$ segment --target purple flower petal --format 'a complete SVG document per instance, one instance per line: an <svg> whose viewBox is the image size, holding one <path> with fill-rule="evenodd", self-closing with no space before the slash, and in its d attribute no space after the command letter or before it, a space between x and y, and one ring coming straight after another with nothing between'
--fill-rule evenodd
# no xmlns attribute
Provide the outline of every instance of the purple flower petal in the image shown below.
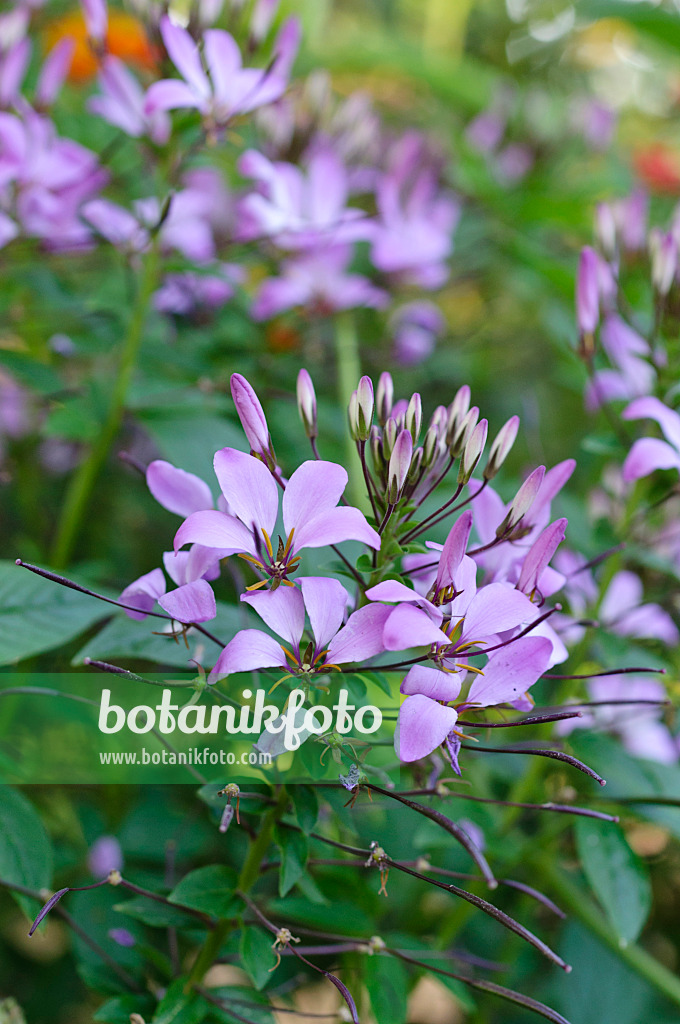
<svg viewBox="0 0 680 1024"><path fill-rule="evenodd" d="M129 930L122 928L109 929L108 936L118 945L125 948L133 948L136 944L136 939Z"/></svg>
<svg viewBox="0 0 680 1024"><path fill-rule="evenodd" d="M160 112L181 108L193 108L197 106L197 97L193 90L184 82L172 79L164 79L153 83L147 91L142 112L148 117L152 117Z"/></svg>
<svg viewBox="0 0 680 1024"><path fill-rule="evenodd" d="M674 645L678 643L678 630L669 614L662 609L658 604L647 603L629 612L612 627L615 632L629 636L653 638L665 644Z"/></svg>
<svg viewBox="0 0 680 1024"><path fill-rule="evenodd" d="M416 647L427 646L434 644L446 644L450 642L446 634L436 625L425 611L408 604L402 604L393 609L386 623L383 638L386 650L401 651Z"/></svg>
<svg viewBox="0 0 680 1024"><path fill-rule="evenodd" d="M169 17L163 17L160 24L161 34L167 51L176 68L199 97L206 99L210 96L211 92L209 80L202 66L199 52L196 44L187 30L173 23Z"/></svg>
<svg viewBox="0 0 680 1024"><path fill-rule="evenodd" d="M560 543L564 538L568 520L563 518L557 520L545 529L534 543L525 557L517 586L517 589L528 595L532 594L539 586L541 578Z"/></svg>
<svg viewBox="0 0 680 1024"><path fill-rule="evenodd" d="M183 585L159 598L159 603L164 610L180 623L195 623L209 621L215 618L217 612L214 594L208 582L200 579Z"/></svg>
<svg viewBox="0 0 680 1024"><path fill-rule="evenodd" d="M444 545L438 568L435 584L438 590L451 586L465 554L466 549L473 522L473 514L471 510L466 510L459 518L451 529Z"/></svg>
<svg viewBox="0 0 680 1024"><path fill-rule="evenodd" d="M299 534L307 522L313 521L335 509L347 484L348 476L344 468L334 463L321 460L317 461L307 461L297 468L290 478L282 500L284 526L288 535L294 527L296 531L296 548L304 546L298 539Z"/></svg>
<svg viewBox="0 0 680 1024"><path fill-rule="evenodd" d="M232 511L248 528L254 528L258 533L264 529L270 537L274 530L278 513L278 489L273 477L265 465L255 457L232 448L225 448L216 453L214 459L215 472L222 491Z"/></svg>
<svg viewBox="0 0 680 1024"><path fill-rule="evenodd" d="M600 615L603 621L609 624L615 623L620 617L639 606L643 598L643 586L641 580L634 572L625 570L619 572L614 575L601 602Z"/></svg>
<svg viewBox="0 0 680 1024"><path fill-rule="evenodd" d="M155 460L147 467L146 478L147 484L152 495L163 507L176 514L187 517L194 512L213 508L213 497L207 484L197 476L178 468L163 460Z"/></svg>
<svg viewBox="0 0 680 1024"><path fill-rule="evenodd" d="M166 582L162 570L157 568L137 579L122 591L119 600L123 603L139 609L139 613L126 610L128 617L138 621L144 620L148 612L152 610L157 599L166 592Z"/></svg>
<svg viewBox="0 0 680 1024"><path fill-rule="evenodd" d="M440 704L423 695L418 694L407 698L401 707L395 739L395 748L397 755L402 762L412 762L426 756L441 745L454 727L458 716L454 709Z"/></svg>
<svg viewBox="0 0 680 1024"><path fill-rule="evenodd" d="M470 689L466 702L477 706L484 707L519 700L529 688L547 669L552 651L552 645L548 639L528 636L514 641L491 657L484 669L484 674L476 677Z"/></svg>
<svg viewBox="0 0 680 1024"><path fill-rule="evenodd" d="M283 650L274 638L258 630L249 629L238 632L223 650L209 676L208 683L213 684L229 674L273 667L288 668Z"/></svg>
<svg viewBox="0 0 680 1024"><path fill-rule="evenodd" d="M463 636L466 641L481 641L490 636L513 628L534 618L536 609L525 595L506 583L498 582L487 585L479 590L472 600L465 616Z"/></svg>
<svg viewBox="0 0 680 1024"><path fill-rule="evenodd" d="M368 523L360 510L349 507L333 508L311 519L303 521L294 534L293 552L297 552L304 547L315 548L343 542L349 540L359 541L376 550L380 548L380 536Z"/></svg>
<svg viewBox="0 0 680 1024"><path fill-rule="evenodd" d="M327 661L333 664L340 664L364 661L385 651L383 636L385 623L393 610L389 605L372 604L359 609L351 615L346 624L330 642Z"/></svg>
<svg viewBox="0 0 680 1024"><path fill-rule="evenodd" d="M93 876L99 879L106 876L113 870L122 871L124 864L123 852L120 843L114 836L105 835L98 838L90 848L87 859L88 868Z"/></svg>
<svg viewBox="0 0 680 1024"><path fill-rule="evenodd" d="M634 443L624 462L622 473L624 481L631 482L648 475L658 469L680 469L680 455L676 449L666 442L657 438L641 438Z"/></svg>
<svg viewBox="0 0 680 1024"><path fill-rule="evenodd" d="M241 51L233 38L227 31L214 29L204 32L204 49L206 61L214 89L215 97L218 102L228 104L233 94L233 83L242 65Z"/></svg>
<svg viewBox="0 0 680 1024"><path fill-rule="evenodd" d="M408 695L421 694L435 700L450 701L457 699L461 689L463 673L449 673L422 665L413 665L400 686L400 692Z"/></svg>
<svg viewBox="0 0 680 1024"><path fill-rule="evenodd" d="M443 616L442 611L420 594L399 581L395 580L385 580L366 591L366 596L371 600L384 602L405 603L412 603L425 610L432 620L440 623Z"/></svg>
<svg viewBox="0 0 680 1024"><path fill-rule="evenodd" d="M529 518L532 523L547 522L549 518L550 504L555 496L561 491L572 475L576 466L576 461L572 459L566 459L552 467L545 473L538 493L532 505Z"/></svg>
<svg viewBox="0 0 680 1024"><path fill-rule="evenodd" d="M257 555L257 550L252 533L236 517L214 510L194 512L179 528L174 539L174 549L179 550L185 543L197 543L205 547L221 550L223 554L246 553Z"/></svg>
<svg viewBox="0 0 680 1024"><path fill-rule="evenodd" d="M666 406L658 399L652 396L646 396L635 399L622 413L622 418L629 420L644 418L649 418L655 420L661 428L667 440L676 450L680 451L680 415Z"/></svg>
<svg viewBox="0 0 680 1024"><path fill-rule="evenodd" d="M344 586L337 580L331 578L313 577L302 577L297 581L301 589L315 640L319 648L325 647L336 634L341 627L348 604L349 596Z"/></svg>
<svg viewBox="0 0 680 1024"><path fill-rule="evenodd" d="M298 589L284 585L275 590L266 590L256 591L241 595L241 600L251 606L260 616L270 629L285 640L287 644L298 647L304 630L305 622L305 607L302 594Z"/></svg>

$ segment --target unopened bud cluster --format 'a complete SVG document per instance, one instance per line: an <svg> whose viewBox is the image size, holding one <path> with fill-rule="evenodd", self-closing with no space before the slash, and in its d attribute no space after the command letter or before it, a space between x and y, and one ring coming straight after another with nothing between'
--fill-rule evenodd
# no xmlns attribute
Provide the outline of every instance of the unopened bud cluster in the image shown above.
<svg viewBox="0 0 680 1024"><path fill-rule="evenodd" d="M421 395L415 392L409 399L395 400L393 379L389 373L383 372L375 389L369 376L362 377L350 400L348 413L350 433L360 453L377 518L381 518L399 506L419 506L457 463L457 486L467 485L483 459L488 439L488 420L479 418L479 408L470 405L471 397L469 386L464 385L458 390L449 406L437 406L428 421L424 421ZM517 435L519 419L514 415L501 429L493 441L484 465L483 477L486 482L492 480L508 456ZM309 433L310 414L302 409L301 390L313 395L312 382L298 379L298 405L305 429ZM312 400L308 397L306 408L312 409Z"/></svg>

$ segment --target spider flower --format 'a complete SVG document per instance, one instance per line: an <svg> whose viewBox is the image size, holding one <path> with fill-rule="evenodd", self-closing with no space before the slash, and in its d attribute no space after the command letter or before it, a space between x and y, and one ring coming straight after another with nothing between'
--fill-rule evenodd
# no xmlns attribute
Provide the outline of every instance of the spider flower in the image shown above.
<svg viewBox="0 0 680 1024"><path fill-rule="evenodd" d="M280 36L274 62L266 69L243 68L241 53L237 43L228 32L218 29L206 30L203 36L204 45L202 54L189 32L165 17L159 26L167 52L183 79L164 79L151 85L146 95L145 112L147 116L177 108L193 108L198 110L209 125L216 127L224 126L237 115L246 113L278 99L285 90L294 41L289 40L289 28L285 36Z"/></svg>
<svg viewBox="0 0 680 1024"><path fill-rule="evenodd" d="M242 600L251 605L269 627L284 643L259 630L251 629L240 631L225 647L209 677L209 682L213 683L230 674L266 668L284 668L288 675L307 679L331 671L336 665L363 661L384 651L382 633L385 619L392 609L376 604L363 607L350 616L345 626L341 626L350 597L341 583L333 578L301 577L296 587L242 595ZM305 611L309 619L311 639L306 645L303 640L305 629Z"/></svg>
<svg viewBox="0 0 680 1024"><path fill-rule="evenodd" d="M299 567L299 553L305 548L316 548L351 540L362 542L375 549L380 548L380 537L358 509L348 506L336 507L348 482L347 472L339 465L321 460L305 462L293 473L284 490L282 504L284 534L275 546L272 541L279 511L278 486L272 474L260 459L231 448L225 448L215 454L214 465L217 478L231 513L209 510L193 512L182 525L175 536L175 551L187 543L196 543L246 557L263 577L252 589L270 585L275 589L283 583L293 585L289 578Z"/></svg>
<svg viewBox="0 0 680 1024"><path fill-rule="evenodd" d="M659 399L652 396L636 398L623 412L623 418L627 420L646 418L655 420L661 428L666 440L648 437L638 439L633 445L623 465L623 478L627 481L633 481L650 474L658 469L680 469L680 415L666 406Z"/></svg>

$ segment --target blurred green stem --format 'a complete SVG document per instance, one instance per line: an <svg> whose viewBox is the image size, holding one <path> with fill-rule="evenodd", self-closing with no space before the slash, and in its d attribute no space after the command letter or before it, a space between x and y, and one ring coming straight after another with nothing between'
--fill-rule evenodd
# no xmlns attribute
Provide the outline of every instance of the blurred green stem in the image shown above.
<svg viewBox="0 0 680 1024"><path fill-rule="evenodd" d="M423 45L426 50L436 50L445 51L450 55L458 55L462 54L464 47L467 23L472 7L472 0L458 0L454 3L449 0L428 0L425 6L424 14Z"/></svg>
<svg viewBox="0 0 680 1024"><path fill-rule="evenodd" d="M109 408L99 434L89 453L70 480L58 524L50 560L51 567L62 570L70 561L88 505L93 490L123 419L125 403L143 336L150 301L157 284L158 274L158 254L155 244L144 258L136 302L133 308L126 337L122 348L117 375L113 383Z"/></svg>
<svg viewBox="0 0 680 1024"><path fill-rule="evenodd" d="M635 972L676 1005L680 1006L680 979L641 947L633 943L624 945L612 930L602 915L593 905L592 898L571 881L550 856L534 853L530 857L531 864L544 881L548 891L564 909L570 911L604 944Z"/></svg>
<svg viewBox="0 0 680 1024"><path fill-rule="evenodd" d="M335 343L338 401L345 417L351 395L358 385L361 373L358 339L354 319L350 312L338 314L335 318ZM346 452L345 467L349 474L349 501L364 512L369 510L368 496L364 493L363 476L360 459L355 444L352 440L345 421Z"/></svg>

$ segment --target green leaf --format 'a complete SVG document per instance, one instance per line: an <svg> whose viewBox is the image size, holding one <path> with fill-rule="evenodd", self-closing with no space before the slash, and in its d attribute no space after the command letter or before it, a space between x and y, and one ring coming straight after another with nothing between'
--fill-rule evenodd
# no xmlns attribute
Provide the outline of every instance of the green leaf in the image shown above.
<svg viewBox="0 0 680 1024"><path fill-rule="evenodd" d="M667 46L676 50L680 49L680 20L675 12L656 7L646 3L631 3L624 0L587 0L581 0L580 6L589 20L595 20L601 18L614 18L624 20L646 35Z"/></svg>
<svg viewBox="0 0 680 1024"><path fill-rule="evenodd" d="M404 1024L406 1019L408 984L408 976L404 965L394 958L376 955L364 957L364 977L375 1019L379 1021L388 1021L392 1024Z"/></svg>
<svg viewBox="0 0 680 1024"><path fill-rule="evenodd" d="M223 865L210 865L195 870L186 875L173 890L168 897L172 902L179 903L219 918L229 918L239 911L241 904L233 895L237 884L236 871Z"/></svg>
<svg viewBox="0 0 680 1024"><path fill-rule="evenodd" d="M304 834L286 829L277 827L276 832L276 841L282 855L282 863L279 875L279 893L282 897L286 895L304 873L308 855L308 845L307 838Z"/></svg>
<svg viewBox="0 0 680 1024"><path fill-rule="evenodd" d="M200 1024L211 1012L208 1004L195 993L187 995L183 992L186 979L178 979L169 988L152 1019L152 1024Z"/></svg>
<svg viewBox="0 0 680 1024"><path fill-rule="evenodd" d="M643 927L650 911L652 897L650 880L645 865L629 846L622 832L617 826L583 818L576 823L576 836L579 855L587 879L603 907L622 943L627 944L635 940Z"/></svg>
<svg viewBox="0 0 680 1024"><path fill-rule="evenodd" d="M87 629L94 623L111 614L110 607L95 599L58 585L19 567L13 561L0 561L0 605L2 612L0 619L0 665L7 665L61 646Z"/></svg>
<svg viewBox="0 0 680 1024"><path fill-rule="evenodd" d="M274 1024L274 1020L267 997L247 988L239 986L230 986L211 989L211 994L215 997L221 999L228 1006L233 1005L235 1013L240 1016L235 1016L225 1008L219 1009L211 1005L211 1016L216 1019L227 1024L240 1024L244 1017L252 1024Z"/></svg>
<svg viewBox="0 0 680 1024"><path fill-rule="evenodd" d="M276 965L276 955L272 947L273 936L257 927L244 927L241 932L240 949L241 964L248 974L257 989L261 990L272 977L271 969Z"/></svg>
<svg viewBox="0 0 680 1024"><path fill-rule="evenodd" d="M302 784L290 786L288 791L293 803L297 821L305 833L311 832L318 821L319 809L318 799L313 787Z"/></svg>
<svg viewBox="0 0 680 1024"><path fill-rule="evenodd" d="M129 1024L131 1013L138 1013L144 1020L152 1011L153 1003L150 996L144 995L124 995L110 999L99 1008L93 1015L93 1020L102 1024Z"/></svg>
<svg viewBox="0 0 680 1024"><path fill-rule="evenodd" d="M192 916L180 910L163 903L154 901L142 896L138 896L115 905L113 909L130 917L150 927L161 928L171 927L181 929L201 927L201 922Z"/></svg>
<svg viewBox="0 0 680 1024"><path fill-rule="evenodd" d="M321 760L322 754L325 748L321 744L317 742L310 741L302 744L296 754L296 761L300 761L305 771L311 779L321 779L325 777L327 773L327 768Z"/></svg>
<svg viewBox="0 0 680 1024"><path fill-rule="evenodd" d="M3 880L38 891L51 886L53 865L52 847L45 829L32 804L17 791L7 787L0 787L0 876ZM39 908L34 900L19 894L12 894L30 919L34 918Z"/></svg>
<svg viewBox="0 0 680 1024"><path fill-rule="evenodd" d="M196 668L188 663L196 654L196 647L201 644L212 652L216 649L211 642L200 635L189 637L189 645L188 649L181 637L178 642L169 637L154 635L153 630L163 629L164 623L160 620L133 621L123 614L116 616L109 622L77 652L72 661L72 665L82 665L85 659L106 660L120 658L130 658L151 662L158 666L162 665L185 669Z"/></svg>

